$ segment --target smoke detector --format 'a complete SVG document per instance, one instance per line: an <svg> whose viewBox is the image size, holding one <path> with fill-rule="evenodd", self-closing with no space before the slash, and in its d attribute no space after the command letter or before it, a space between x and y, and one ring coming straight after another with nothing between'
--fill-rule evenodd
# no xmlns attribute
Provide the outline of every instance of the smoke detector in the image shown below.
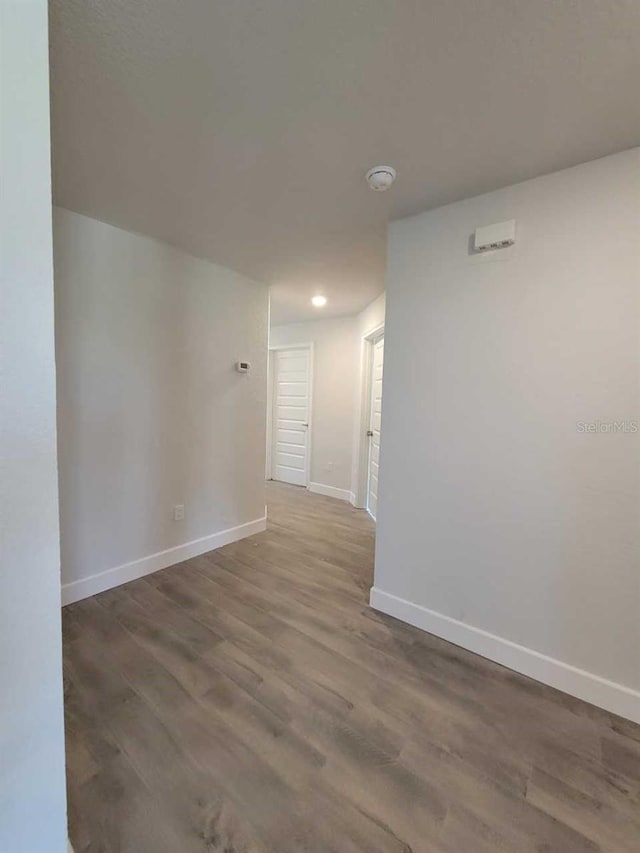
<svg viewBox="0 0 640 853"><path fill-rule="evenodd" d="M396 171L393 167L384 165L373 167L367 171L365 176L370 188L376 191L384 191L390 188L396 177Z"/></svg>

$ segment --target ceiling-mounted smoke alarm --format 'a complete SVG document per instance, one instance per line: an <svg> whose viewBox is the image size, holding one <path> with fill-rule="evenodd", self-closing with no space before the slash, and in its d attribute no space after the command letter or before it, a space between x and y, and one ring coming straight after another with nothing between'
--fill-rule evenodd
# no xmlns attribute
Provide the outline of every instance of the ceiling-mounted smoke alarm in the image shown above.
<svg viewBox="0 0 640 853"><path fill-rule="evenodd" d="M396 170L390 166L381 165L369 169L366 175L366 179L370 187L376 191L384 191L390 188L396 177Z"/></svg>

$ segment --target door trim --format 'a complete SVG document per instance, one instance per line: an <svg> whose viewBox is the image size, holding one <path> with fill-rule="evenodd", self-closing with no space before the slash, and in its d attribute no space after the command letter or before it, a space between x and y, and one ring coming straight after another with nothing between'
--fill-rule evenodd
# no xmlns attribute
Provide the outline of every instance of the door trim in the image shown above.
<svg viewBox="0 0 640 853"><path fill-rule="evenodd" d="M379 338L384 337L385 327L384 323L368 331L361 339L361 370L360 393L360 414L355 451L357 466L356 489L353 503L356 508L367 509L368 464L369 460L369 444L366 433L369 428L371 413L371 375L373 360L373 346Z"/></svg>
<svg viewBox="0 0 640 853"><path fill-rule="evenodd" d="M309 350L309 406L305 463L306 471L306 479L305 488L309 489L311 480L311 456L313 413L313 385L314 363L314 342L304 342L294 344L268 346L267 397L266 451L265 479L272 480L273 425L274 393L274 378L275 360L272 354L277 351L296 350Z"/></svg>

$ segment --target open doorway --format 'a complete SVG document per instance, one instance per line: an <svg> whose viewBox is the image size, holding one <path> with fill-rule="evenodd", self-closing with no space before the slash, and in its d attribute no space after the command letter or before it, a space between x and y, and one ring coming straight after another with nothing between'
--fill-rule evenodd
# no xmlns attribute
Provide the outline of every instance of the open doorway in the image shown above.
<svg viewBox="0 0 640 853"><path fill-rule="evenodd" d="M379 470L381 427L384 347L384 331L381 331L374 339L369 342L368 377L369 392L368 396L369 404L367 413L368 427L366 431L368 452L366 476L367 480L366 495L366 509L375 522L377 510Z"/></svg>
<svg viewBox="0 0 640 853"><path fill-rule="evenodd" d="M283 309L272 301L269 347L269 380L267 410L267 479L307 488L311 492L348 502L352 507L366 511L374 521L378 512L378 469L380 458L383 359L384 355L384 294L358 313L333 317L325 315L292 323L274 320Z"/></svg>
<svg viewBox="0 0 640 853"><path fill-rule="evenodd" d="M365 333L361 339L361 398L360 413L355 450L356 458L356 484L354 505L366 510L375 522L377 513L380 454L384 355L384 325L380 324L376 328Z"/></svg>

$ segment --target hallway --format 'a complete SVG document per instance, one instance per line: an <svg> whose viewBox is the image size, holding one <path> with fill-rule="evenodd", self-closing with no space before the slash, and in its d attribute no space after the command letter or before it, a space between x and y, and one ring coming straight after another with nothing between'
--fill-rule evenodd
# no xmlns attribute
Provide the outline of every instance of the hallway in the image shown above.
<svg viewBox="0 0 640 853"><path fill-rule="evenodd" d="M71 837L76 853L92 851L139 853L268 853L497 853L621 853L636 850L640 830L640 728L369 609L367 603L372 580L374 527L367 515L346 503L278 483L268 483L268 531L77 603L63 610L69 808Z"/></svg>

